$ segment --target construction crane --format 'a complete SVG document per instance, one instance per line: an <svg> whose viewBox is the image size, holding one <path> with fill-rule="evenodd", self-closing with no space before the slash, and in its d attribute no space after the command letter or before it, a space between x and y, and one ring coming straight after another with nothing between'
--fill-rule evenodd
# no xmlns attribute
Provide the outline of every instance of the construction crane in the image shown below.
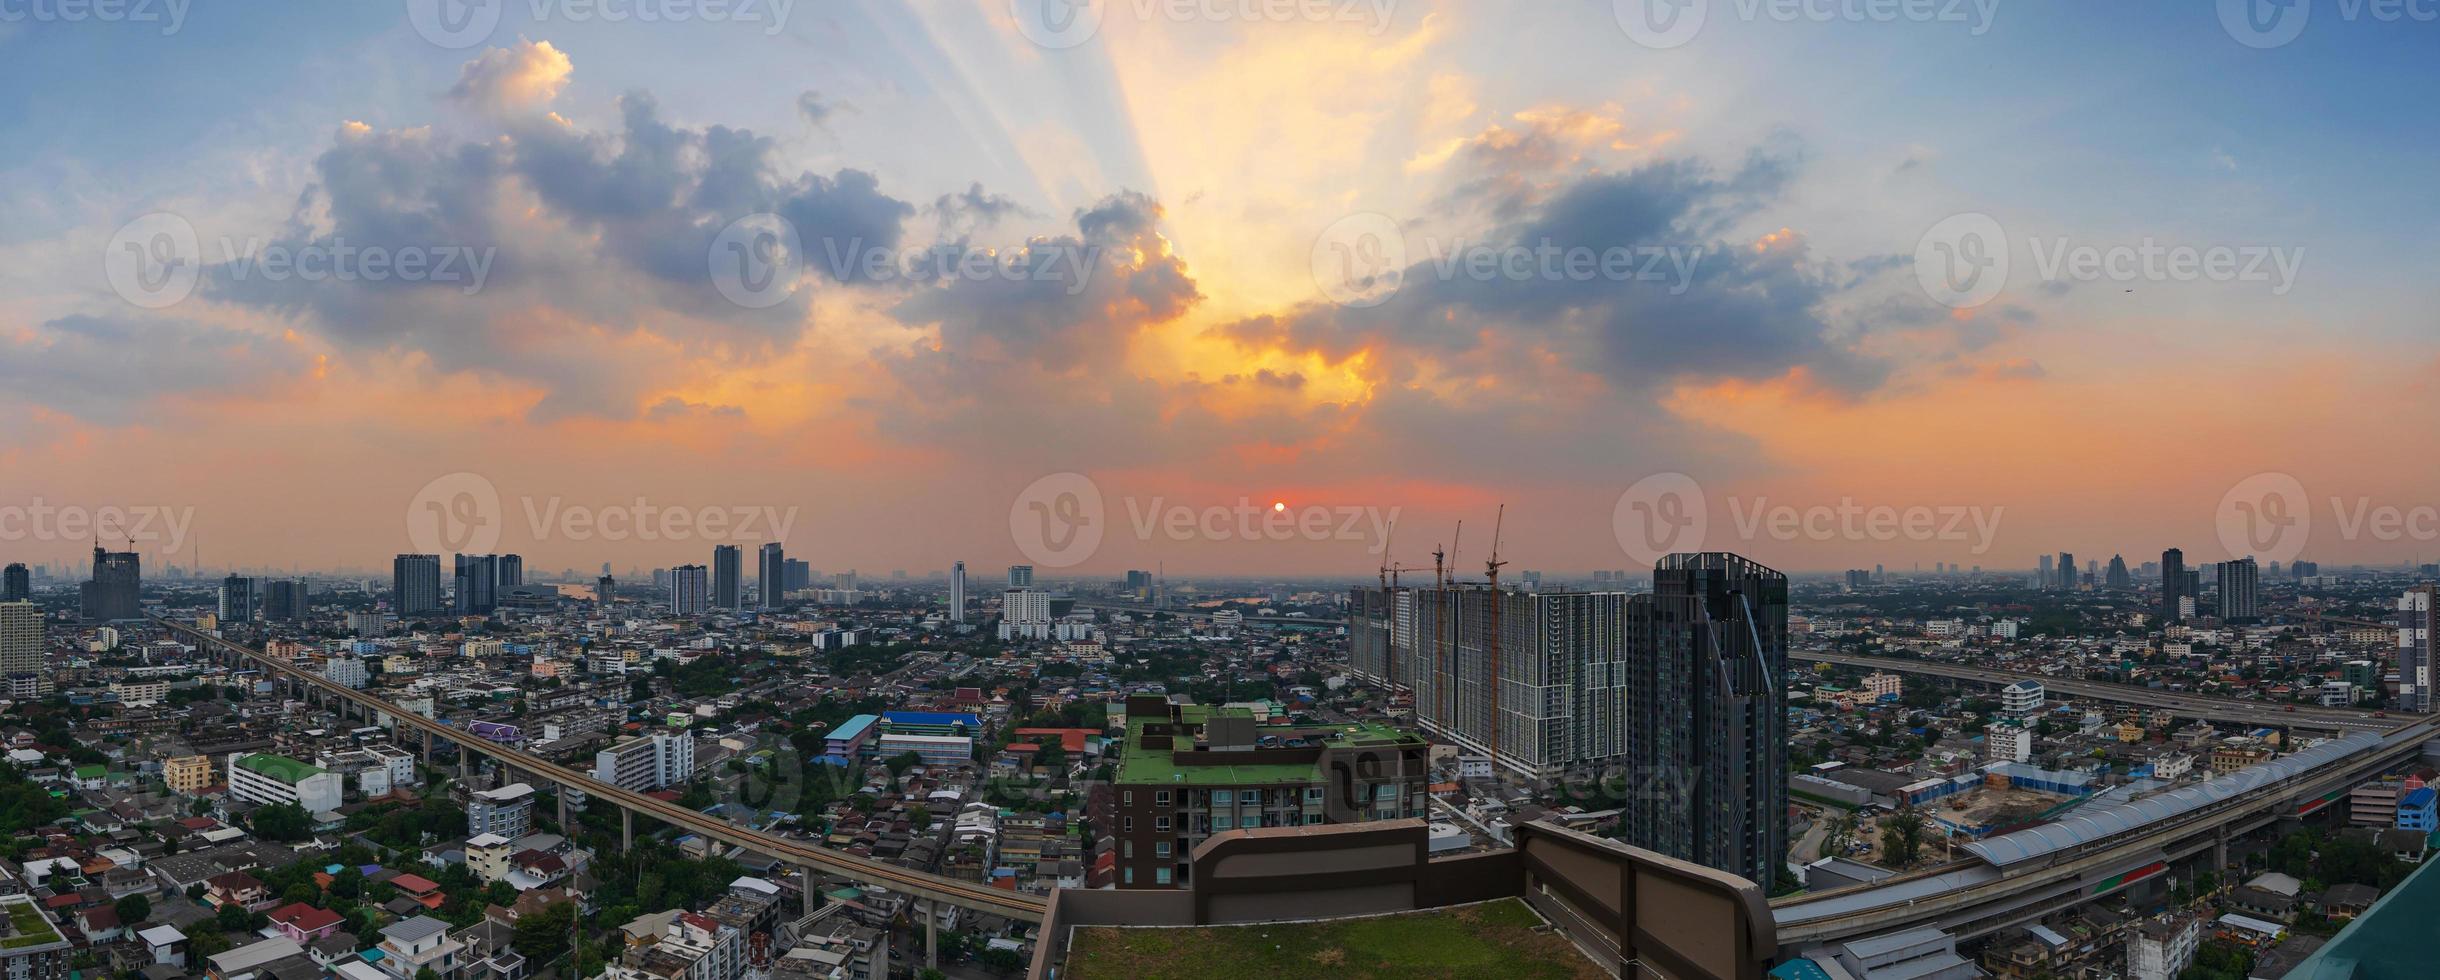
<svg viewBox="0 0 2440 980"><path fill-rule="evenodd" d="M1499 507L1495 520L1494 538L1489 558L1486 563L1488 585L1489 619L1490 736L1489 743L1496 765L1496 755L1501 749L1500 735L1501 624L1501 598L1498 588L1499 571L1505 563L1498 558L1501 532L1504 521L1504 504Z"/></svg>

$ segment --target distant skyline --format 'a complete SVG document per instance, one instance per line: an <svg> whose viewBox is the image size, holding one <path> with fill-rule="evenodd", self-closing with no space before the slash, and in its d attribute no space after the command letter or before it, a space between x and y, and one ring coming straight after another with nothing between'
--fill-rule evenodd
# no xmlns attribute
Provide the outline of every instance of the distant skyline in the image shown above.
<svg viewBox="0 0 2440 980"><path fill-rule="evenodd" d="M1167 566L1201 575L1370 575L1392 514L1391 559L1424 567L1463 519L1462 564L1478 573L1499 505L1510 568L1637 568L1700 494L1705 547L1796 573L1945 562L2030 573L2038 555L2311 558L2329 567L2440 560L2435 303L2438 25L2320 15L2286 44L2234 37L2210 5L1972 5L1974 23L1782 23L1722 2L1683 44L1626 28L1621 5L1369 4L1327 23L1173 19L1166 5L1100 4L1086 34L1047 34L1004 0L766 5L758 22L615 23L554 5L503 4L487 31L442 32L407 3L198 5L172 24L18 21L0 25L0 561L76 565L81 538L26 529L27 507L156 508L188 519L163 561L380 569L463 491L468 473L493 490L497 545L546 570L706 563L713 540L614 540L563 515L662 510L777 515L756 535L823 570L989 568L1025 561L1042 481L1077 473L1100 500L1097 543L1045 577ZM1844 507L1930 513L1933 529L1868 540L1808 519ZM2130 266L2182 249L2235 258L2226 282ZM1957 277L1990 257L1950 236L1987 218L2008 252L2000 281ZM1241 511L1329 514L1326 533L1244 534ZM1567 272L1571 250L1633 259L1619 277ZM350 277L307 277L295 255L334 259ZM776 217L799 246L768 252Z"/></svg>

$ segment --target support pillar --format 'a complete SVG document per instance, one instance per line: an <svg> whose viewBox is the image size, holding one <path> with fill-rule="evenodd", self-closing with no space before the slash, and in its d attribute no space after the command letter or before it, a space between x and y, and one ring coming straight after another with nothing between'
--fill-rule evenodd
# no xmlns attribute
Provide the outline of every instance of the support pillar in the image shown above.
<svg viewBox="0 0 2440 980"><path fill-rule="evenodd" d="M568 804L567 799L568 787L563 785L557 787L554 794L556 802L558 825L562 834L568 834L572 831L568 819Z"/></svg>
<svg viewBox="0 0 2440 980"><path fill-rule="evenodd" d="M621 851L625 852L632 849L633 833L633 811L622 808L621 813Z"/></svg>
<svg viewBox="0 0 2440 980"><path fill-rule="evenodd" d="M936 903L927 899L922 906L925 918L926 963L928 969L938 970L938 920Z"/></svg>
<svg viewBox="0 0 2440 980"><path fill-rule="evenodd" d="M2223 873L2227 870L2228 858L2227 852L2228 844L2228 828L2223 824L2216 830L2213 848L2213 870L2215 874Z"/></svg>

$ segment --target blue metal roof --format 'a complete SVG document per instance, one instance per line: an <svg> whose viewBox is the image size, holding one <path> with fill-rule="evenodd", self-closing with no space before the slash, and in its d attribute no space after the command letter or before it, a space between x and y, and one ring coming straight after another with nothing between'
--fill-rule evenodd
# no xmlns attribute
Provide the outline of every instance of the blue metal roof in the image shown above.
<svg viewBox="0 0 2440 980"><path fill-rule="evenodd" d="M1964 845L1961 849L1996 867L2006 867L2106 839L2165 821L2235 797L2266 784L2285 779L2380 745L2384 738L2372 733L2360 732L2202 783L2113 806L2088 809L2063 820Z"/></svg>
<svg viewBox="0 0 2440 980"><path fill-rule="evenodd" d="M978 730L981 726L979 716L968 713L905 711L887 711L881 716L885 723L931 726L963 725Z"/></svg>

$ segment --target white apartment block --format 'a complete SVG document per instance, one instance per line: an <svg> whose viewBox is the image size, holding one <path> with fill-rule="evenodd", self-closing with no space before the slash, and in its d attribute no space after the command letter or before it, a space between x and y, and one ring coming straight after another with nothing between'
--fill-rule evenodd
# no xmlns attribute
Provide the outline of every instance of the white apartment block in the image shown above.
<svg viewBox="0 0 2440 980"><path fill-rule="evenodd" d="M315 766L277 755L232 753L225 758L225 769L230 792L240 800L263 805L296 804L312 814L335 810L342 804L343 782L341 777Z"/></svg>

